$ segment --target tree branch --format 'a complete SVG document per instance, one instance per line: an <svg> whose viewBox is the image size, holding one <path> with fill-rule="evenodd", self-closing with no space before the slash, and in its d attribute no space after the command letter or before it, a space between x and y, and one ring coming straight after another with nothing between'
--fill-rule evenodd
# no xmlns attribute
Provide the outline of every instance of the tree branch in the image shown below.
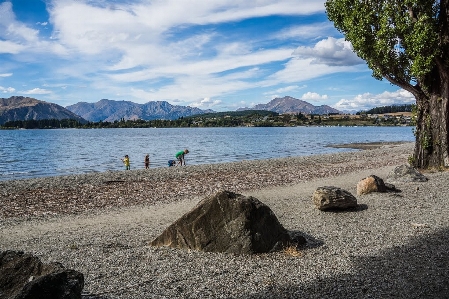
<svg viewBox="0 0 449 299"><path fill-rule="evenodd" d="M388 80L389 82L402 88L405 90L409 91L411 93L417 98L421 97L423 94L422 89L418 86L420 85L413 85L409 83L401 81L398 80L388 75L384 75L384 78Z"/></svg>

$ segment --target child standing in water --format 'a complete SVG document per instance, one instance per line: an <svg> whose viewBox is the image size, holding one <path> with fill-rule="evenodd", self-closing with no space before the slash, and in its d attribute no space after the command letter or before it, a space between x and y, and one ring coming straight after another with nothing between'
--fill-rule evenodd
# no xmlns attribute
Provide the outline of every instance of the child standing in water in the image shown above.
<svg viewBox="0 0 449 299"><path fill-rule="evenodd" d="M145 169L148 169L150 164L149 154L148 153L145 157L144 161Z"/></svg>
<svg viewBox="0 0 449 299"><path fill-rule="evenodd" d="M125 168L126 170L130 170L130 162L128 154L127 156L126 154L122 160L123 164L124 162Z"/></svg>

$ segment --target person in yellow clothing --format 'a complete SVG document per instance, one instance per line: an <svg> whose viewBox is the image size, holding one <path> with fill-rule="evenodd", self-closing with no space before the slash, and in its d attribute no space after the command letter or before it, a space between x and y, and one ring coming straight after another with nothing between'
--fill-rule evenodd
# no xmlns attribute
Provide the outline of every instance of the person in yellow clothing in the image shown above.
<svg viewBox="0 0 449 299"><path fill-rule="evenodd" d="M126 170L130 170L130 162L128 154L127 156L126 154L122 160L123 164L124 162L125 168Z"/></svg>

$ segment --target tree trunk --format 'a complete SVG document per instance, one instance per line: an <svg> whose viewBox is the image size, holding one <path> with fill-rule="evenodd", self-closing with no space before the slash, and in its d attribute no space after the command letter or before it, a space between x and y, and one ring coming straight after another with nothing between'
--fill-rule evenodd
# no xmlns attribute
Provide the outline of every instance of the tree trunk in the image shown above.
<svg viewBox="0 0 449 299"><path fill-rule="evenodd" d="M414 93L417 103L417 115L416 138L415 148L413 160L413 167L424 169L440 169L449 167L449 144L448 140L449 116L449 60L447 59L449 52L449 31L448 24L449 0L440 0L439 11L438 17L439 25L439 38L441 54L435 58L435 67L429 74L425 76L423 83L424 89L420 89L418 93Z"/></svg>
<svg viewBox="0 0 449 299"><path fill-rule="evenodd" d="M416 97L418 111L417 112L417 119L415 135L416 137L414 155L412 163L415 168L422 169L440 169L449 167L449 152L448 133L449 123L448 82L440 77L437 81L441 84L430 84L430 88L436 88L439 90L430 90L430 96L422 95Z"/></svg>

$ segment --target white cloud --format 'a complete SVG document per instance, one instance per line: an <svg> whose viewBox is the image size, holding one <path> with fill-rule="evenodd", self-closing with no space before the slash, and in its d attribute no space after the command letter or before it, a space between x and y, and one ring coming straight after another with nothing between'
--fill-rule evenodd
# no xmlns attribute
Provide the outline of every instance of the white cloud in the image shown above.
<svg viewBox="0 0 449 299"><path fill-rule="evenodd" d="M222 22L237 21L253 17L317 14L324 14L324 1L304 0L299 6L297 0L259 0L255 1L223 0L202 1L164 0L111 1L99 0L49 0L47 7L50 17L49 22L37 22L29 27L17 21L10 4L0 4L0 53L19 53L17 61L35 60L45 66L45 81L54 84L86 84L96 96L101 93L144 102L155 100L164 100L201 107L225 106L220 100L247 89L256 94L258 89L265 95L287 95L304 88L304 81L335 73L360 71L362 61L353 53L351 45L342 39L326 38L309 47L294 48L286 42L290 39L315 39L334 34L335 30L330 22L293 26L268 36L245 36L244 40L238 38L228 41L224 35L229 31L220 31ZM309 92L301 97L307 100L325 100L327 96ZM48 25L53 28L52 37L39 37L39 30ZM35 88L24 93L31 94L48 94L54 92L46 89ZM281 43L269 45L273 38L282 39ZM249 91L241 98L254 98L260 95L249 95ZM7 32L8 38L1 36ZM47 63L50 59L56 63Z"/></svg>
<svg viewBox="0 0 449 299"><path fill-rule="evenodd" d="M415 99L413 95L407 91L401 89L394 92L388 92L386 91L380 94L374 94L366 93L358 95L352 99L342 99L336 103L333 107L339 110L350 110L355 111L368 110L375 107L386 106L397 104L411 104L415 103Z"/></svg>
<svg viewBox="0 0 449 299"><path fill-rule="evenodd" d="M276 93L286 93L294 91L300 89L305 88L305 86L301 86L301 87L297 85L292 85L290 86L289 86L277 89L275 92Z"/></svg>
<svg viewBox="0 0 449 299"><path fill-rule="evenodd" d="M104 53L116 53L115 63L109 65L109 70L123 70L137 67L155 75L154 68L159 68L165 66L183 66L185 57L203 57L204 47L210 41L215 32L201 33L173 42L169 38L180 28L192 25L208 25L228 21L234 21L249 17L255 17L280 14L299 15L324 11L323 1L304 1L299 5L293 0L274 1L270 0L262 0L255 2L249 2L232 0L210 1L195 0L189 1L176 0L162 1L143 1L132 4L121 4L107 5L102 1L92 1L67 0L63 1L54 1L50 11L52 23L55 29L53 38L72 50L81 54L94 55ZM217 44L217 56L225 57L230 55L239 56L247 55L251 50L245 43Z"/></svg>
<svg viewBox="0 0 449 299"><path fill-rule="evenodd" d="M270 86L282 83L291 83L302 82L311 79L334 73L345 72L353 72L361 70L355 66L330 66L323 64L316 64L312 58L306 59L294 58L285 63L284 68L270 76L262 83L266 86Z"/></svg>
<svg viewBox="0 0 449 299"><path fill-rule="evenodd" d="M304 59L312 59L310 64L322 64L330 66L351 66L360 64L364 64L364 61L360 58L353 52L353 48L351 43L343 39L345 38L336 39L332 37L328 37L328 38L320 41L313 47L307 47L301 46L296 49L292 54Z"/></svg>
<svg viewBox="0 0 449 299"><path fill-rule="evenodd" d="M37 42L39 39L38 33L40 31L29 28L22 24L18 23L13 23L8 25L7 30L7 34L10 35L14 36L21 39L22 40L28 42Z"/></svg>
<svg viewBox="0 0 449 299"><path fill-rule="evenodd" d="M7 88L0 86L0 92L7 93L11 93L15 92L15 89L11 87L7 87Z"/></svg>
<svg viewBox="0 0 449 299"><path fill-rule="evenodd" d="M199 75L197 76L178 76L172 84L168 84L156 89L150 89L146 90L140 89L132 89L130 95L136 98L140 99L144 102L151 100L166 100L173 103L176 98L178 105L182 103L188 105L192 102L198 102L198 95L202 96L202 98L215 98L223 95L250 88L253 84L240 80L236 80L231 74L230 78L225 77L219 77L208 75Z"/></svg>
<svg viewBox="0 0 449 299"><path fill-rule="evenodd" d="M0 77L9 77L13 75L13 73L2 73L4 74L0 73Z"/></svg>
<svg viewBox="0 0 449 299"><path fill-rule="evenodd" d="M192 103L188 106L204 109L206 109L211 108L217 105L221 104L222 101L220 100L213 100L209 98L202 98L204 99L199 99L199 100Z"/></svg>
<svg viewBox="0 0 449 299"><path fill-rule="evenodd" d="M0 39L0 54L16 54L22 51L25 47L21 45L14 42L8 41L1 41Z"/></svg>
<svg viewBox="0 0 449 299"><path fill-rule="evenodd" d="M21 93L29 95L36 94L48 94L52 93L51 91L44 89L39 88L35 88L30 90L29 90L21 92Z"/></svg>
<svg viewBox="0 0 449 299"><path fill-rule="evenodd" d="M29 27L17 20L13 11L11 2L5 2L0 5L0 40L0 50L0 54L6 53L13 54L23 53L30 54L27 58L22 57L22 59L35 60L34 54L39 53L48 55L54 53L61 55L67 52L63 50L64 46L55 42L50 42L40 39L39 31Z"/></svg>
<svg viewBox="0 0 449 299"><path fill-rule="evenodd" d="M0 6L0 37L9 40L16 40L29 41L36 41L38 38L38 31L30 28L21 23L16 21L11 2L3 2Z"/></svg>
<svg viewBox="0 0 449 299"><path fill-rule="evenodd" d="M280 88L279 88L273 91L265 92L262 94L264 95L266 99L271 100L275 98L280 98L287 95L291 94L298 90L306 88L308 86L304 85L300 86L296 85L292 85Z"/></svg>
<svg viewBox="0 0 449 299"><path fill-rule="evenodd" d="M166 76L166 77L189 76L193 74L196 76L209 75L245 67L251 67L275 61L281 61L291 57L291 49L282 49L270 50L262 50L242 55L230 56L219 56L215 58L206 59L198 61L187 61L178 64L171 61L165 65L158 66L138 71L115 74L111 74L110 78L116 81L123 82L136 82L148 80Z"/></svg>
<svg viewBox="0 0 449 299"><path fill-rule="evenodd" d="M326 95L321 95L317 93L312 92L308 92L304 94L303 94L301 98L301 100L308 101L318 101L327 100L328 98L328 96Z"/></svg>
<svg viewBox="0 0 449 299"><path fill-rule="evenodd" d="M316 23L305 25L296 26L285 29L274 35L274 37L280 39L289 39L293 38L298 39L317 39L317 37L330 35L330 33L336 31L335 27L329 22L325 22L321 23Z"/></svg>
<svg viewBox="0 0 449 299"><path fill-rule="evenodd" d="M12 3L8 1L7 1L0 4L0 26L2 27L6 27L10 24L15 20L15 16L12 9Z"/></svg>

